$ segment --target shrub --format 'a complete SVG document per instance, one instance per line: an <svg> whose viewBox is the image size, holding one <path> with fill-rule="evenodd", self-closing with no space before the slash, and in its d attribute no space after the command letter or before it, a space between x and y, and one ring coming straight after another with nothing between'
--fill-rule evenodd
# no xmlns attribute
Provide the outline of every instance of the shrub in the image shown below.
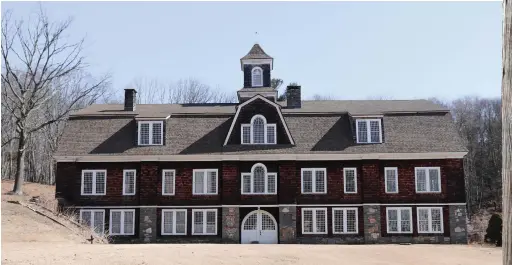
<svg viewBox="0 0 512 265"><path fill-rule="evenodd" d="M488 242L495 244L498 246L501 246L502 240L502 217L498 214L493 214L490 219L486 230L485 241Z"/></svg>

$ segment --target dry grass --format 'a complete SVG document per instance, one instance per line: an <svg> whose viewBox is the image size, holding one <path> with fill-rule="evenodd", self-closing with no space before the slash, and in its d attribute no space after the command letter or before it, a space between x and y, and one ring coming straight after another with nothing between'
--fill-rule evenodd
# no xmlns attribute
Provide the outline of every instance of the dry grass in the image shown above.
<svg viewBox="0 0 512 265"><path fill-rule="evenodd" d="M78 236L82 242L90 242L91 235L93 238L93 243L106 244L110 242L110 238L107 233L99 235L93 231L90 227L79 224L78 215L70 209L62 210L58 208L58 203L55 197L55 186L32 183L24 183L24 195L10 195L9 192L13 189L14 182L8 180L6 181L2 181L2 201L17 201L34 211L47 217L47 218L69 230L69 232Z"/></svg>

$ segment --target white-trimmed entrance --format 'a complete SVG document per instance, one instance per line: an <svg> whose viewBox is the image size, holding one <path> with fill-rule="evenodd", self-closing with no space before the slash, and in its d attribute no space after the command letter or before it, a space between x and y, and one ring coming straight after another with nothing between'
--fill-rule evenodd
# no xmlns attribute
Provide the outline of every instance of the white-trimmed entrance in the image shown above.
<svg viewBox="0 0 512 265"><path fill-rule="evenodd" d="M254 210L246 215L242 222L241 227L241 243L244 244L258 243L261 244L277 244L278 240L277 223L274 217L269 212L262 210Z"/></svg>

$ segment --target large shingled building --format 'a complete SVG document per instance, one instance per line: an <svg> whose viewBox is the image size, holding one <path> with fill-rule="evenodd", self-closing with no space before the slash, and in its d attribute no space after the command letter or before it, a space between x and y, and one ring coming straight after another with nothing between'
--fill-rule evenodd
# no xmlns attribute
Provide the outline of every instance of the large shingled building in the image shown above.
<svg viewBox="0 0 512 265"><path fill-rule="evenodd" d="M423 243L467 243L463 157L467 151L457 133L448 109L426 100L335 100L309 101L301 100L301 86L287 86L285 101L279 101L275 90L270 85L274 60L257 44L240 60L244 78L243 88L237 91L239 103L173 104L136 104L136 90L125 89L125 104L95 104L70 115L56 155L57 166L56 195L62 207L75 209L81 220L100 233L109 233L116 241L147 242L318 243L383 243L400 242Z"/></svg>

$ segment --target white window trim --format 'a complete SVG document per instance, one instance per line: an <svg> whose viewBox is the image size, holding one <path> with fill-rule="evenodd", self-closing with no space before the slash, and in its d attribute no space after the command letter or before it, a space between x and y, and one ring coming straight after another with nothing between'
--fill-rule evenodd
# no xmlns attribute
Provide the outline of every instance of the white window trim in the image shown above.
<svg viewBox="0 0 512 265"><path fill-rule="evenodd" d="M344 189L344 193L349 194L357 194L358 190L357 176L357 168L343 168L343 175ZM354 173L355 191L347 191L347 184L346 171L348 171L349 170L353 170L354 172Z"/></svg>
<svg viewBox="0 0 512 265"><path fill-rule="evenodd" d="M123 170L123 195L134 195L136 194L136 190L137 174L136 170L132 169L134 170ZM133 172L134 174L134 188L133 193L127 193L126 190L127 189L126 184L126 173L128 173L129 172Z"/></svg>
<svg viewBox="0 0 512 265"><path fill-rule="evenodd" d="M356 119L356 135L357 143L366 144L382 143L382 120L380 119ZM379 125L379 141L377 142L371 142L371 131L370 122L372 121L377 121ZM366 142L361 142L359 139L359 121L364 121L366 122L367 130L367 137L368 141Z"/></svg>
<svg viewBox="0 0 512 265"><path fill-rule="evenodd" d="M327 219L328 219L327 208L302 208L301 211L301 226L302 234L328 234L328 230ZM305 232L304 229L304 211L306 211L307 210L311 210L312 211L313 223L313 231L311 232ZM325 232L319 232L315 231L317 230L316 221L317 223L316 216L316 211L325 211Z"/></svg>
<svg viewBox="0 0 512 265"><path fill-rule="evenodd" d="M409 234L413 232L413 226L412 211L412 207L386 207L386 223L387 233L390 234ZM402 230L401 217L401 210L402 210L405 209L409 210L410 226L410 230L408 231L404 231ZM389 222L389 210L396 210L397 212L397 227L399 231L395 232L396 231L390 231Z"/></svg>
<svg viewBox="0 0 512 265"><path fill-rule="evenodd" d="M416 193L440 193L442 192L441 173L440 167L415 167L415 187ZM438 175L439 191L431 191L430 182L430 174L429 170L432 169L437 169L438 171ZM425 170L426 174L426 191L418 191L418 170L422 170L421 169Z"/></svg>
<svg viewBox="0 0 512 265"><path fill-rule="evenodd" d="M384 178L385 184L385 193L390 194L395 194L399 193L398 173L398 168L396 167L386 167L384 168L384 172L385 180ZM393 170L395 173L396 191L390 192L388 192L388 180L389 176L387 175L387 171L389 170Z"/></svg>
<svg viewBox="0 0 512 265"><path fill-rule="evenodd" d="M164 124L163 126L163 121L149 121L145 120L143 121L138 121L138 145L140 146L159 145L163 145L163 139L164 137L163 130ZM141 141L141 128L140 130L141 124L149 124L149 143L147 144L142 144ZM153 124L161 124L160 129L161 127L161 139L160 144L153 144Z"/></svg>
<svg viewBox="0 0 512 265"><path fill-rule="evenodd" d="M81 195L87 196L91 196L106 195L107 172L107 170L82 170L81 187ZM99 172L104 172L105 177L103 193L97 193L96 190L96 174ZM91 172L93 173L92 182L92 193L84 193L84 187L85 189L84 182L85 172Z"/></svg>
<svg viewBox="0 0 512 265"><path fill-rule="evenodd" d="M163 170L162 171L162 195L166 195L171 196L175 195L176 179L176 170L172 169L165 169ZM167 192L163 192L165 191L164 187L165 181L165 173L168 172L173 172L173 178L174 176L173 185L173 192L171 193Z"/></svg>
<svg viewBox="0 0 512 265"><path fill-rule="evenodd" d="M217 195L218 193L218 182L219 180L218 169L193 169L193 175L192 190L192 194L195 195ZM195 186L196 172L204 172L204 181L203 185L205 186L203 188L204 192L202 193L196 193L195 190ZM213 171L217 173L216 174L215 193L208 193L208 188L207 190L208 184L208 178L207 176L209 171Z"/></svg>
<svg viewBox="0 0 512 265"><path fill-rule="evenodd" d="M80 214L79 219L80 217L79 223L82 224L82 218L83 212L91 212L91 225L90 227L92 231L95 231L95 227L96 225L94 219L95 221L94 214L95 216L96 212L100 212L103 213L103 221L102 219L103 225L102 224L101 229L102 227L100 235L103 235L105 231L105 210L91 209L80 209Z"/></svg>
<svg viewBox="0 0 512 265"><path fill-rule="evenodd" d="M192 235L217 235L218 223L218 213L217 209L192 209ZM203 212L204 221L203 224L203 233L196 233L195 230L195 212ZM207 233L207 212L210 212L213 211L215 212L215 232L213 233Z"/></svg>
<svg viewBox="0 0 512 265"><path fill-rule="evenodd" d="M246 195L273 195L277 194L277 184L278 180L277 177L277 173L273 172L268 172L267 168L264 164L260 163L255 163L251 168L251 172L247 172L241 173L241 194ZM254 175L253 173L256 166L262 166L264 169L265 175L264 190L266 190L262 193L255 193L254 190ZM247 193L248 192L244 192L244 183L243 176L246 175L250 175L250 188L251 192ZM275 179L274 188L274 192L268 192L268 179L269 175L274 175Z"/></svg>
<svg viewBox="0 0 512 265"><path fill-rule="evenodd" d="M326 168L301 168L301 193L304 194L327 194L327 172ZM304 171L312 171L312 192L305 192L304 189ZM316 185L316 171L323 171L324 173L324 192L317 192Z"/></svg>
<svg viewBox="0 0 512 265"><path fill-rule="evenodd" d="M266 144L277 144L277 125L274 123L267 123L266 119L263 115L259 114L255 114L251 119L250 123L248 124L241 124L241 144L261 145ZM253 123L256 118L258 118L258 117L263 119L264 123L264 143L254 143ZM250 128L250 142L248 143L244 143L243 138L243 128L249 126ZM268 127L273 127L274 129L274 143L269 143L267 137L267 133Z"/></svg>
<svg viewBox="0 0 512 265"><path fill-rule="evenodd" d="M161 235L186 235L187 233L187 210L185 209L162 209L161 216ZM177 220L176 218L177 212L184 212L185 214L185 229L184 233L176 233L176 228ZM173 212L173 224L172 222L173 230L174 232L170 233L164 232L164 225L165 217L164 213L166 213L167 212Z"/></svg>
<svg viewBox="0 0 512 265"><path fill-rule="evenodd" d="M421 234L443 234L444 232L444 224L443 207L417 207L417 223L418 233ZM426 210L428 210L428 231L420 231L420 224L419 226L420 221L419 216L419 212L421 209ZM433 231L432 228L432 209L438 209L440 212L440 219L441 231Z"/></svg>
<svg viewBox="0 0 512 265"><path fill-rule="evenodd" d="M357 234L359 233L358 224L359 226L358 220L359 216L358 218L359 209L355 207L349 208L334 208L333 206L332 211L332 230L333 234ZM336 211L339 210L343 211L344 219L343 230L345 231L341 232L335 232L335 216L334 212ZM354 232L347 232L347 217L346 219L347 214L347 210L355 210L355 225L356 231Z"/></svg>
<svg viewBox="0 0 512 265"><path fill-rule="evenodd" d="M263 79L264 79L263 77L264 73L262 68L260 67L254 67L251 71L251 86L254 87L263 87ZM255 70L258 70L258 68L261 72L261 76L260 81L262 83L258 84L255 84L254 79L254 74Z"/></svg>
<svg viewBox="0 0 512 265"><path fill-rule="evenodd" d="M136 226L135 219L135 209L112 209L111 211L110 209L109 224L109 231L110 235L134 235L135 233ZM133 224L134 226L133 233L125 233L124 230L125 229L124 224L125 212L133 212ZM120 233L112 233L112 220L113 212L121 212L120 229Z"/></svg>

